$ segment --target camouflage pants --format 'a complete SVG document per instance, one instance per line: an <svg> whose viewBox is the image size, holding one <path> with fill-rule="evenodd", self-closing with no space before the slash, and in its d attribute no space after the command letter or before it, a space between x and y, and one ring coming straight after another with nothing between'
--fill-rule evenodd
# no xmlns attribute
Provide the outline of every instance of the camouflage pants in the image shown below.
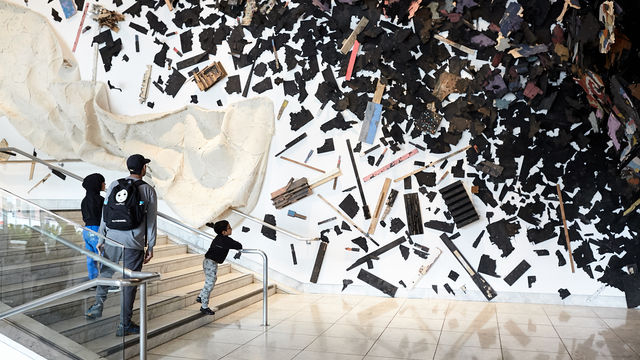
<svg viewBox="0 0 640 360"><path fill-rule="evenodd" d="M205 275L205 281L204 286L199 295L201 299L202 308L207 308L208 306L210 294L214 287L217 277L218 264L214 261L210 259L205 258L203 262L203 267Z"/></svg>

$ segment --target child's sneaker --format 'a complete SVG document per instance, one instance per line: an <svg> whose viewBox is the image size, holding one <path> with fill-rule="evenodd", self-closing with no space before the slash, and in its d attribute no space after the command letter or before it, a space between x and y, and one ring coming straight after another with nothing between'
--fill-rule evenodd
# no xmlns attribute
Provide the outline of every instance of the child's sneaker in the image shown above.
<svg viewBox="0 0 640 360"><path fill-rule="evenodd" d="M196 302L201 303L202 303L201 297L199 295L196 299Z"/></svg>
<svg viewBox="0 0 640 360"><path fill-rule="evenodd" d="M205 315L214 315L215 313L212 309L208 308L200 308L200 312Z"/></svg>

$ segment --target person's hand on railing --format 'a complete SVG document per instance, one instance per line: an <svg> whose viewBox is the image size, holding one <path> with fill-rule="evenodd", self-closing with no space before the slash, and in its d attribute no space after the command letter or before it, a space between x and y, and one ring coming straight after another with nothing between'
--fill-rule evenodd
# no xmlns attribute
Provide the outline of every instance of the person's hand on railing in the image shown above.
<svg viewBox="0 0 640 360"><path fill-rule="evenodd" d="M101 244L102 243L97 243L96 248L98 250L98 254L101 255L102 255L104 249L104 245L103 243Z"/></svg>
<svg viewBox="0 0 640 360"><path fill-rule="evenodd" d="M153 257L153 250L151 249L147 249L144 261L143 263L145 264L149 262Z"/></svg>

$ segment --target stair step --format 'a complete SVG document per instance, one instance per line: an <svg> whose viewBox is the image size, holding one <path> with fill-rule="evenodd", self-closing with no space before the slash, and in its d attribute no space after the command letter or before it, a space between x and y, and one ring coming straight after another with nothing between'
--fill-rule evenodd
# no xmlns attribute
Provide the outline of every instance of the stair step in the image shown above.
<svg viewBox="0 0 640 360"><path fill-rule="evenodd" d="M97 320L86 320L83 314L48 325L53 329L61 333L72 340L78 342L86 342L114 331L119 321L120 309L120 296L111 295L107 298L102 317ZM193 290L189 293L176 294L172 292L162 293L147 297L147 316L151 319L182 309L186 306L195 303L195 299L203 284L193 284ZM240 288L253 283L253 278L251 274L233 272L220 276L219 283L214 290L214 296ZM137 319L139 311L139 304L137 300L134 304L134 313L133 318ZM85 311L93 302L89 301Z"/></svg>
<svg viewBox="0 0 640 360"><path fill-rule="evenodd" d="M78 252L72 250L72 256L60 258L59 257L51 258L47 257L36 261L17 263L0 267L0 280L3 285L7 285L27 282L42 279L46 279L60 276L72 273L81 272L84 268L86 271L86 257ZM154 259L159 258L165 258L185 254L189 248L185 245L173 244L167 245L159 245L154 248Z"/></svg>
<svg viewBox="0 0 640 360"><path fill-rule="evenodd" d="M61 259L78 255L77 251L61 244L57 244L53 246L35 246L22 249L12 249L0 251L0 257L3 261L3 266L7 266L37 262L43 259ZM84 243L76 243L76 245L84 247Z"/></svg>
<svg viewBox="0 0 640 360"><path fill-rule="evenodd" d="M241 309L262 299L262 283L254 283L212 298L218 308L215 315L211 316L202 315L199 311L199 304L152 319L148 321L148 330L147 343L148 349L158 346L168 341ZM115 336L115 327L112 333L83 344L87 348L107 358L121 358L123 346L123 338ZM124 338L125 358L133 357L139 353L139 336L131 335ZM272 284L269 288L269 295L275 294L276 288Z"/></svg>
<svg viewBox="0 0 640 360"><path fill-rule="evenodd" d="M86 311L95 301L95 290L88 290L55 301L50 303L45 307L27 312L29 316L46 325L74 317L83 316ZM159 292L170 290L188 285L193 285L201 288L204 281L204 274L201 267L192 267L178 271L164 274L162 274L162 280L148 284L148 288L147 292L148 296L155 295ZM229 264L224 264L219 267L219 276L231 273L231 268ZM111 294L105 306L116 306L115 296ZM139 293L135 294L138 298Z"/></svg>
<svg viewBox="0 0 640 360"><path fill-rule="evenodd" d="M63 269L52 269L60 275L56 277L39 278L34 280L26 280L21 283L13 283L0 287L0 291L3 301L9 305L14 306L24 303L69 287L88 280L86 268L86 256L73 257L75 262L67 268L68 273L61 274ZM198 254L186 254L186 245L169 244L171 245L160 245L156 247L158 256L155 256L149 263L144 265L143 271L152 272L169 273L173 271L178 271L197 266L202 260L202 256ZM174 252L179 252L179 254L172 254ZM120 277L114 274L114 278ZM168 253L171 255L167 256L163 256Z"/></svg>
<svg viewBox="0 0 640 360"><path fill-rule="evenodd" d="M143 267L143 271L161 273L161 280L147 284L148 349L156 347L208 323L262 300L262 282L255 283L253 275L234 271L228 263L218 267L218 280L211 296L210 307L217 307L215 316L204 316L199 311L200 305L195 301L204 283L204 273L202 268L203 254L189 254L187 245L175 244L166 234L158 233L153 259ZM86 280L86 258L58 243L42 241L40 234L25 234L22 241L11 243L8 237L3 241L11 247L0 249L0 256L10 258L0 270L0 289L2 301L14 306L20 303L38 298ZM96 320L85 320L84 313L94 303L95 291L85 291L50 303L43 307L29 311L26 316L45 325L52 332L57 330L62 341L70 344L79 343L88 353L95 353L107 359L123 359L133 357L138 354L138 336L116 337L115 331L120 319L121 293L108 295L102 317ZM82 247L84 243L80 231L70 223L59 220L62 237ZM81 211L57 211L59 215L79 224L83 224ZM139 300L135 299L133 321L139 322ZM273 284L269 289L269 296L277 291Z"/></svg>
<svg viewBox="0 0 640 360"><path fill-rule="evenodd" d="M89 290L49 303L47 307L27 312L29 316L46 325L74 317L83 316L87 309L94 303L95 295L95 290ZM201 267L191 267L173 272L162 274L161 280L148 284L148 288L147 292L148 296L155 295L162 291L172 295L185 294L190 294L191 289L189 286L197 287L199 292L204 281L204 274ZM222 282L222 276L231 273L231 266L228 264L219 265L218 274ZM189 289L188 291L181 292L173 289ZM116 306L115 301L112 305L109 300L106 305ZM112 295L110 298L116 298ZM192 296L194 300L196 296Z"/></svg>

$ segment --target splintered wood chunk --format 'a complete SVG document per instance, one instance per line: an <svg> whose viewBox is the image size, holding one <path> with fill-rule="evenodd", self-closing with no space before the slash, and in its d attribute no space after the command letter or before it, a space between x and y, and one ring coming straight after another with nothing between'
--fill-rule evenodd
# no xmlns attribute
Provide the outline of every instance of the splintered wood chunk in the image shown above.
<svg viewBox="0 0 640 360"><path fill-rule="evenodd" d="M445 99L449 94L456 92L461 92L462 89L459 83L459 81L462 82L460 77L454 74L447 72L443 72L439 77L434 92L433 90L433 95L437 97L441 101Z"/></svg>
<svg viewBox="0 0 640 360"><path fill-rule="evenodd" d="M220 62L216 61L204 68L200 71L194 74L194 79L198 86L201 91L205 91L212 87L216 83L227 75L226 71Z"/></svg>
<svg viewBox="0 0 640 360"><path fill-rule="evenodd" d="M282 208L310 195L312 192L309 186L307 178L302 178L294 181L292 177L287 184L287 185L271 193L271 198L274 206L278 209Z"/></svg>

